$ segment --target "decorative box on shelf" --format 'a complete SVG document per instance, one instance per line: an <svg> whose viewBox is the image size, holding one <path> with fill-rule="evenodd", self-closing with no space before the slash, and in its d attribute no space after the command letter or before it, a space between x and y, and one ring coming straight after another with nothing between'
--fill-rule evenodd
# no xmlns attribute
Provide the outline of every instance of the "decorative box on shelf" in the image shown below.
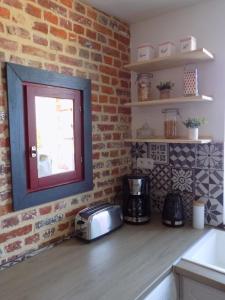
<svg viewBox="0 0 225 300"><path fill-rule="evenodd" d="M155 49L152 45L148 44L142 44L138 47L137 48L137 61L141 61L150 60L154 58L155 56Z"/></svg>
<svg viewBox="0 0 225 300"><path fill-rule="evenodd" d="M180 42L180 51L181 53L191 51L193 51L197 49L197 42L195 37L191 36L187 36L187 37L181 39Z"/></svg>
<svg viewBox="0 0 225 300"><path fill-rule="evenodd" d="M167 41L169 42L165 42L161 44L159 44L159 57L165 57L174 55L175 53L176 48L174 43Z"/></svg>

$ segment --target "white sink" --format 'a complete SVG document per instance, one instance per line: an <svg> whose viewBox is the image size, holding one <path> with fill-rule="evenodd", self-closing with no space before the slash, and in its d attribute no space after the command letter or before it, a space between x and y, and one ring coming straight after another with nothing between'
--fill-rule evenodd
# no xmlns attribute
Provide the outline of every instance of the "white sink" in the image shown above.
<svg viewBox="0 0 225 300"><path fill-rule="evenodd" d="M214 229L212 229L189 250L183 255L182 259L203 266L217 271L225 274L225 231Z"/></svg>

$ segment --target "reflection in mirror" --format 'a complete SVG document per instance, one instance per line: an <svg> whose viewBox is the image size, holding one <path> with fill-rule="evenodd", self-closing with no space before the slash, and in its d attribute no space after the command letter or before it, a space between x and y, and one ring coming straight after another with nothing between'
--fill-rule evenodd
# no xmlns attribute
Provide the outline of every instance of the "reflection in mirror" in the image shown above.
<svg viewBox="0 0 225 300"><path fill-rule="evenodd" d="M35 96L35 114L36 120L37 152L38 174L38 178L44 177L56 174L73 171L75 170L75 164L74 133L73 129L74 121L73 117L74 113L73 108L73 100L69 99L52 98L46 97Z"/></svg>

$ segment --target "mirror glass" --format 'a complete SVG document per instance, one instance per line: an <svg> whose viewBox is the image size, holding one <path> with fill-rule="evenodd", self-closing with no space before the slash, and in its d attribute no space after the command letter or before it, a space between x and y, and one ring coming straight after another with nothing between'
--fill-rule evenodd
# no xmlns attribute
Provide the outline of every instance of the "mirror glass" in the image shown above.
<svg viewBox="0 0 225 300"><path fill-rule="evenodd" d="M38 178L44 177L61 173L73 171L75 170L75 163L74 134L73 127L74 121L73 117L74 113L73 108L73 99L65 99L44 97L36 96L35 99L36 132L37 142L36 140L37 151Z"/></svg>

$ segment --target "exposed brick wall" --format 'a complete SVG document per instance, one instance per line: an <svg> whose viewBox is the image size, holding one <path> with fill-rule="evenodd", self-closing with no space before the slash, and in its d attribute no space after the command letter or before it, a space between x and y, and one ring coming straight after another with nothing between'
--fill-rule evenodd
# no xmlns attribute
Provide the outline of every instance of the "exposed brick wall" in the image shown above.
<svg viewBox="0 0 225 300"><path fill-rule="evenodd" d="M129 61L129 27L125 24L90 7L72 0L0 0L0 61L2 66L0 76L0 264L26 252L39 247L70 233L73 229L73 221L75 213L81 208L94 201L111 200L121 187L121 176L128 172L130 159L129 149L125 147L123 140L130 128L130 111L121 105L129 100L130 94L130 74L123 69L123 65ZM11 187L9 148L7 119L4 121L4 113L7 113L7 101L5 71L4 64L7 61L75 76L80 76L92 79L93 142L94 184L94 191L66 198L40 206L17 212L12 212Z"/></svg>

